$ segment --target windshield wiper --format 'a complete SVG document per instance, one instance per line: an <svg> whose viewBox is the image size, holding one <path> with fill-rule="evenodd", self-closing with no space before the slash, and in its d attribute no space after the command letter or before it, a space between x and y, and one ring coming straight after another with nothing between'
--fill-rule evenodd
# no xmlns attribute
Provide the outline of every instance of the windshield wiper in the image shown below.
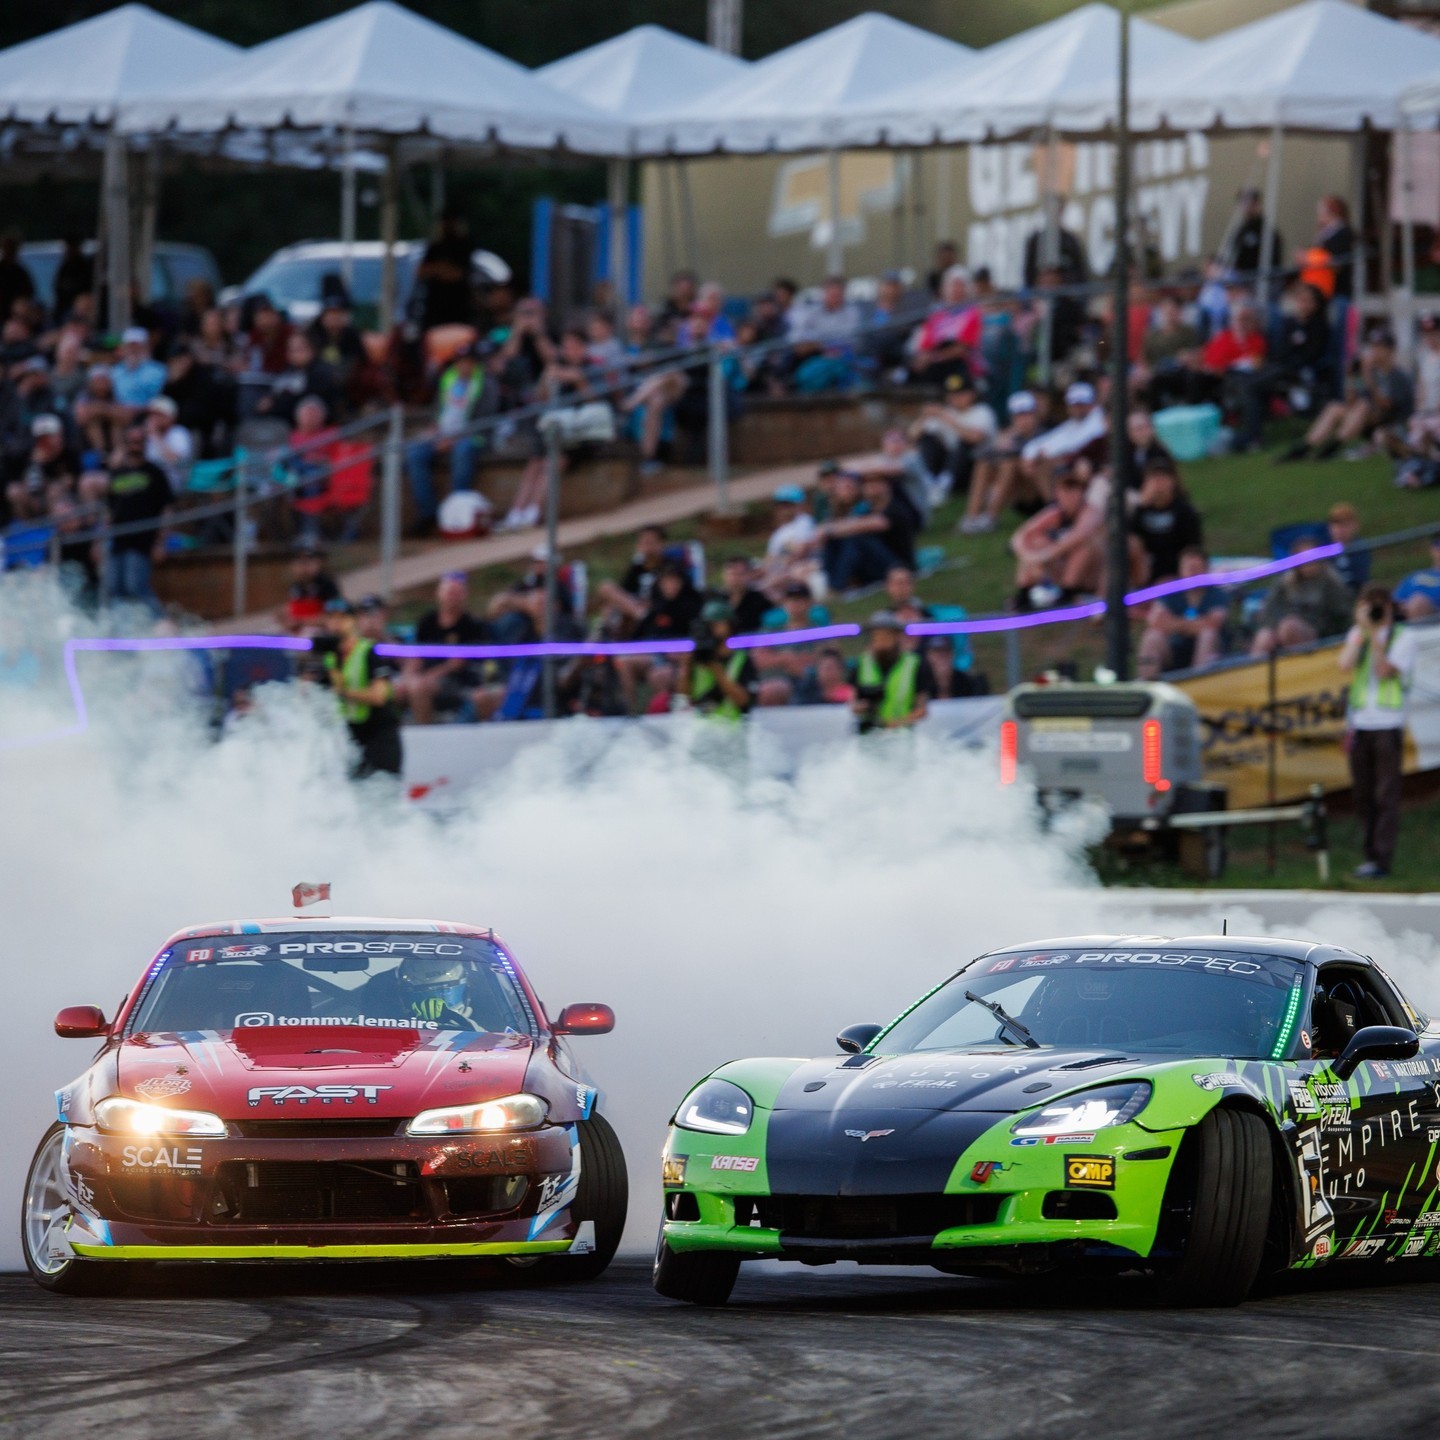
<svg viewBox="0 0 1440 1440"><path fill-rule="evenodd" d="M966 989L964 994L966 998L991 1012L1003 1027L1013 1032L1027 1048L1040 1048L1040 1044L1029 1030L1017 1019L1006 1012L1000 1004L985 999Z"/></svg>

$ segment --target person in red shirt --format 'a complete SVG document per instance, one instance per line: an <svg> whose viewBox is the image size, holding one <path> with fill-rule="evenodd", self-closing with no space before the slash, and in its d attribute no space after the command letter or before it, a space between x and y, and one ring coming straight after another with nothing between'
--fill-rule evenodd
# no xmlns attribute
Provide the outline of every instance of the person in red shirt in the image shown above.
<svg viewBox="0 0 1440 1440"><path fill-rule="evenodd" d="M1232 306L1229 325L1211 338L1202 351L1202 368L1218 381L1219 391L1227 408L1233 410L1239 418L1236 446L1240 451L1257 450L1261 447L1267 390L1265 369L1267 346L1255 307L1248 304Z"/></svg>
<svg viewBox="0 0 1440 1440"><path fill-rule="evenodd" d="M941 386L950 374L976 375L984 368L979 354L984 319L980 309L971 301L971 275L962 265L952 265L943 275L940 304L921 325L912 342L913 350L909 368L912 380L918 383Z"/></svg>

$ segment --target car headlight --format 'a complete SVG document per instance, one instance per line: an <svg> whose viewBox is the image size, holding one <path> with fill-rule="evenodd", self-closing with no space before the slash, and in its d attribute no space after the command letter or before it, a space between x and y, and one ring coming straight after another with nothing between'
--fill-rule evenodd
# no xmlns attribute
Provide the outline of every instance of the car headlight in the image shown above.
<svg viewBox="0 0 1440 1440"><path fill-rule="evenodd" d="M505 1132L531 1129L543 1124L548 1113L548 1103L541 1098L528 1094L518 1094L472 1104L431 1109L418 1114L406 1127L406 1134L428 1136L478 1132Z"/></svg>
<svg viewBox="0 0 1440 1440"><path fill-rule="evenodd" d="M1012 1127L1013 1135L1040 1137L1067 1134L1090 1134L1101 1129L1126 1123L1135 1117L1149 1100L1153 1089L1148 1082L1135 1082L1083 1091L1057 1100L1039 1110L1023 1114Z"/></svg>
<svg viewBox="0 0 1440 1440"><path fill-rule="evenodd" d="M95 1118L100 1129L113 1133L145 1136L162 1135L188 1135L220 1138L227 1135L226 1125L220 1117L211 1113L167 1107L119 1096L110 1096L98 1102L95 1108Z"/></svg>
<svg viewBox="0 0 1440 1440"><path fill-rule="evenodd" d="M679 1108L673 1123L681 1128L714 1134L739 1135L747 1131L752 1121L754 1108L752 1098L737 1085L721 1079L711 1079L704 1082L689 1094Z"/></svg>

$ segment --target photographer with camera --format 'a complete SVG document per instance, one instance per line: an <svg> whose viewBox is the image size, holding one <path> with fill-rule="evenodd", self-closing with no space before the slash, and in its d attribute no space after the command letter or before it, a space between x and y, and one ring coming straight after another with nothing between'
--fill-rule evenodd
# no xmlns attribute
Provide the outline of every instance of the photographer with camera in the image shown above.
<svg viewBox="0 0 1440 1440"><path fill-rule="evenodd" d="M723 600L711 600L706 603L690 631L695 650L682 655L679 692L687 698L692 708L709 717L738 722L753 706L758 684L758 672L746 651L731 651L728 644L733 624L732 612Z"/></svg>
<svg viewBox="0 0 1440 1440"><path fill-rule="evenodd" d="M378 772L399 775L403 766L399 712L394 700L393 668L374 655L374 641L360 635L355 605L342 597L329 601L325 608L327 632L314 638L312 654L338 699L349 731L360 753L351 775L360 780Z"/></svg>
<svg viewBox="0 0 1440 1440"><path fill-rule="evenodd" d="M904 624L893 612L881 611L872 616L867 625L870 635L868 647L855 663L851 678L856 692L850 706L857 719L860 734L865 734L877 729L907 729L926 716L929 698L934 695L935 683L932 668L922 663L919 654L904 650Z"/></svg>
<svg viewBox="0 0 1440 1440"><path fill-rule="evenodd" d="M1365 587L1355 608L1354 623L1343 644L1338 661L1342 674L1350 677L1346 738L1356 813L1363 830L1364 862L1352 872L1359 879L1381 879L1390 873L1398 838L1406 699L1418 652L1413 632L1397 620L1391 592L1380 584Z"/></svg>

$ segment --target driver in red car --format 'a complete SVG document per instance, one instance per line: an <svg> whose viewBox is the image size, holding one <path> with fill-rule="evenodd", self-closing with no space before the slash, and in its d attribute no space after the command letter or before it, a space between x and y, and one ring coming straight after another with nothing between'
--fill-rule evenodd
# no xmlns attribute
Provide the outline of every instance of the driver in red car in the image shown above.
<svg viewBox="0 0 1440 1440"><path fill-rule="evenodd" d="M475 1016L466 961L461 957L434 955L410 955L393 970L376 976L366 988L367 1002L375 1013L386 1013L424 1023L424 1028L485 1030L487 1026Z"/></svg>

